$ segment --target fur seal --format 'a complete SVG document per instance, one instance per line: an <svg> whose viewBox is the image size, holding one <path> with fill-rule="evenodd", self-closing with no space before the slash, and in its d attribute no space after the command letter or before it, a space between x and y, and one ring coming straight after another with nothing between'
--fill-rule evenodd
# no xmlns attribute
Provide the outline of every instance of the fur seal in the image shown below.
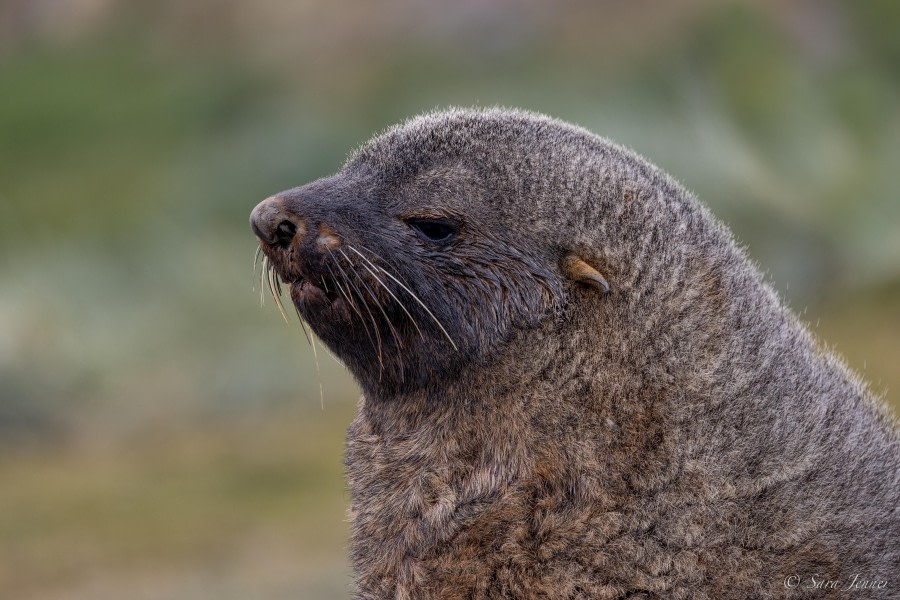
<svg viewBox="0 0 900 600"><path fill-rule="evenodd" d="M348 366L364 391L349 432L345 459L351 492L352 556L358 600L450 598L900 598L900 436L885 408L837 358L822 348L769 287L724 226L675 181L637 155L583 129L520 110L453 110L419 116L378 136L353 153L339 173L271 197L254 208L250 223L272 268L311 330Z"/></svg>

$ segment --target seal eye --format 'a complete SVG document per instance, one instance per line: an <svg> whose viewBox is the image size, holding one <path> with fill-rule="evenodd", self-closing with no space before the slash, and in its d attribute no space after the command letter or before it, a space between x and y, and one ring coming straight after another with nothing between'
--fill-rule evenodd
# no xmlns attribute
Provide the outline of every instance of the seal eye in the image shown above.
<svg viewBox="0 0 900 600"><path fill-rule="evenodd" d="M456 224L451 221L443 219L433 219L411 218L404 221L424 239L431 242L448 242L456 236L458 232L458 228Z"/></svg>

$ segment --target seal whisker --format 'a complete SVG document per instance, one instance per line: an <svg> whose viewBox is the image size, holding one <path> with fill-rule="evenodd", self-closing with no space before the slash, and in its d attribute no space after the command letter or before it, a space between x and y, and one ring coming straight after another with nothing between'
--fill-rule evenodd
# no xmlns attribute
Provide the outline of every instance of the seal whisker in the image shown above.
<svg viewBox="0 0 900 600"><path fill-rule="evenodd" d="M258 246L254 262L254 278L259 257L261 254L262 258L260 269L260 299L261 307L264 306L264 291L266 287L264 281L268 275L270 279L268 285L272 285L271 278L273 274L273 267L266 254L261 253L261 247ZM287 323L288 321L284 309L283 304L280 299L281 292L281 284L276 279L275 286L278 291L278 297L273 293L273 298L275 298L282 316ZM295 304L294 308L300 322L301 328L308 343L312 343L309 333L307 331L305 321Z"/></svg>
<svg viewBox="0 0 900 600"><path fill-rule="evenodd" d="M459 350L456 344L445 328L438 319L422 300L403 283L396 277L382 267L376 267L406 291L426 312L442 331L455 350ZM352 246L348 244L348 248L353 251L365 260L371 263L366 257Z"/></svg>
<svg viewBox="0 0 900 600"><path fill-rule="evenodd" d="M324 409L324 392L321 375L319 359L318 358L318 354L315 342L315 335L310 338L313 351L318 384L320 393L320 406L323 411Z"/></svg>
<svg viewBox="0 0 900 600"><path fill-rule="evenodd" d="M381 336L378 329L378 326L373 314L364 300L362 294L354 281L348 277L346 273L340 265L339 261L335 259L334 264L342 274L344 281L355 290L363 307L368 314L372 324L374 333L377 341L377 349L379 365L379 382L384 368Z"/></svg>
<svg viewBox="0 0 900 600"><path fill-rule="evenodd" d="M322 382L320 367L317 350L315 343L315 336L312 332L308 332L305 320L300 312L298 307L294 303L294 309L299 321L301 329L307 341L312 347L317 377L317 381L320 393L320 408L324 411L324 390Z"/></svg>
<svg viewBox="0 0 900 600"><path fill-rule="evenodd" d="M260 306L263 307L264 305L264 291L265 287L264 282L265 275L268 269L269 261L269 257L264 254L260 271Z"/></svg>
<svg viewBox="0 0 900 600"><path fill-rule="evenodd" d="M252 288L255 292L255 282L257 269L259 265L260 261L260 256L266 257L262 252L261 245L257 244L253 260L253 267L251 279L252 279Z"/></svg>
<svg viewBox="0 0 900 600"><path fill-rule="evenodd" d="M403 347L403 339L399 334L385 310L382 304L366 280L357 275L357 278L363 285L365 289L374 302L385 319L387 323L388 327L396 341L398 347ZM343 256L350 266L353 269L353 261L344 253L342 249L338 248L338 252ZM405 367L402 354L398 354L401 367L401 373L405 371Z"/></svg>
<svg viewBox="0 0 900 600"><path fill-rule="evenodd" d="M347 303L360 319L364 331L370 342L374 345L375 341L368 329L368 325L363 315L352 298L352 294L345 290L338 280L336 275L329 265L326 265L332 277L334 283L338 290L345 299Z"/></svg>
<svg viewBox="0 0 900 600"><path fill-rule="evenodd" d="M289 324L280 295L281 293L280 284L276 279L277 276L274 271L270 263L266 273L267 273L268 283L269 289L275 303L278 308L281 315L286 324Z"/></svg>
<svg viewBox="0 0 900 600"><path fill-rule="evenodd" d="M315 341L315 336L307 331L306 324L296 304L292 304L299 320L301 330L308 343L312 346L317 377L317 381L320 393L320 407L324 411L324 390L322 382L319 359ZM273 270L269 268L269 286L282 317L289 326L291 324L287 318L281 298L282 291L281 284Z"/></svg>
<svg viewBox="0 0 900 600"><path fill-rule="evenodd" d="M312 345L312 340L311 333L307 329L307 324L305 320L300 312L298 307L292 303L295 313L298 317L301 329L306 339L308 344Z"/></svg>
<svg viewBox="0 0 900 600"><path fill-rule="evenodd" d="M397 303L412 323L422 339L426 339L416 320L408 310L401 300L397 297L376 273L367 265L363 264L362 266L368 271L377 282ZM371 266L372 262L363 257ZM348 245L350 249L355 251L352 246Z"/></svg>

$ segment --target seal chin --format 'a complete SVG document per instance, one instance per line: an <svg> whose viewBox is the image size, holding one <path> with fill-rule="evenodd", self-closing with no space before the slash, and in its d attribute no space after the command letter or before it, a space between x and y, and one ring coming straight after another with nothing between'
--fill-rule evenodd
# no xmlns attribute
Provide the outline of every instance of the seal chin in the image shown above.
<svg viewBox="0 0 900 600"><path fill-rule="evenodd" d="M337 322L350 322L350 312L344 298L334 289L330 289L316 285L308 278L302 278L292 283L290 287L290 295L293 302L305 319L313 325L325 325Z"/></svg>

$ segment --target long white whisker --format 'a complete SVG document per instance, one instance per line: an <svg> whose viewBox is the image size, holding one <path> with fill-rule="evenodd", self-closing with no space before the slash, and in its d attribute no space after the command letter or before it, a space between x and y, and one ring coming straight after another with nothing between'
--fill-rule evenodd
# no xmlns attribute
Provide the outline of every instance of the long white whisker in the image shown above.
<svg viewBox="0 0 900 600"><path fill-rule="evenodd" d="M299 321L300 325L308 344L312 345L311 333L307 331L307 326L300 312L298 307L292 303L294 309Z"/></svg>
<svg viewBox="0 0 900 600"><path fill-rule="evenodd" d="M261 250L261 246L257 244L253 260L252 283L251 288L255 291L255 283L256 273L260 260Z"/></svg>
<svg viewBox="0 0 900 600"><path fill-rule="evenodd" d="M314 335L310 338L313 351L318 383L320 394L320 407L324 412L324 392L321 375L320 366L315 340L315 336Z"/></svg>
<svg viewBox="0 0 900 600"><path fill-rule="evenodd" d="M376 267L404 289L426 312L434 321L444 334L455 350L459 350L452 338L437 318L425 304L418 297L415 293L411 291L408 287L386 270L380 267ZM368 262L372 263L362 254L352 246L348 245L347 247Z"/></svg>
<svg viewBox="0 0 900 600"><path fill-rule="evenodd" d="M278 277L271 268L267 270L268 280L270 292L281 315L286 324L290 324L285 312L283 304L280 295L280 285L275 278Z"/></svg>
<svg viewBox="0 0 900 600"><path fill-rule="evenodd" d="M342 286L334 272L330 266L326 265L332 278L332 280L339 291L344 298L349 306L359 317L365 333L370 342L374 345L375 341L368 329L368 325L363 315L358 308L352 298L352 294ZM343 270L341 270L342 276L344 276Z"/></svg>
<svg viewBox="0 0 900 600"><path fill-rule="evenodd" d="M420 336L424 339L424 335L414 317L409 312L404 305L390 289L386 285L376 273L367 265L363 264L362 266L369 272L378 283L398 304L413 324ZM349 262L350 258L340 249L339 250ZM367 258L367 262L371 263Z"/></svg>
<svg viewBox="0 0 900 600"><path fill-rule="evenodd" d="M372 312L363 298L362 293L354 281L348 277L346 273L340 265L339 261L335 259L334 264L339 270L348 286L352 286L359 298L361 304L366 311L373 326L373 331L376 338L379 363L379 381L383 372L383 357L381 337L376 320ZM349 264L352 268L352 263Z"/></svg>
<svg viewBox="0 0 900 600"><path fill-rule="evenodd" d="M359 279L385 319L392 335L393 335L398 346L402 348L402 339L399 334L378 298L364 278L359 278ZM348 263L348 265L352 268L353 264L349 257L340 248L338 250ZM402 359L402 354L398 354L401 364L401 373L405 366Z"/></svg>
<svg viewBox="0 0 900 600"><path fill-rule="evenodd" d="M264 291L265 287L264 282L265 275L268 270L269 258L265 255L263 255L262 263L260 271L260 306L263 307L264 305Z"/></svg>

